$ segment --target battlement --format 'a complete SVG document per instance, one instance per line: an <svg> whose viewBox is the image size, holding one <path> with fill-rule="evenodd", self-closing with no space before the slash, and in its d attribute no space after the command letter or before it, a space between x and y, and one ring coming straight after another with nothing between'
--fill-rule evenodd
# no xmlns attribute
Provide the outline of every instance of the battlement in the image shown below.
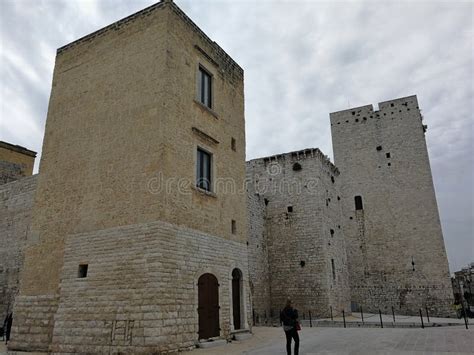
<svg viewBox="0 0 474 355"><path fill-rule="evenodd" d="M409 111L419 112L419 108L416 94L404 97L381 102L378 103L378 110L374 110L373 105L366 105L330 113L330 117L331 125L354 122L361 122L368 121L372 119L379 119L385 116L389 116L398 115L402 113L404 114Z"/></svg>
<svg viewBox="0 0 474 355"><path fill-rule="evenodd" d="M319 148L307 148L302 150L289 152L270 156L253 159L247 162L247 164L258 161L264 161L264 163L277 162L280 160L285 160L289 159L298 160L317 158L325 165L330 169L330 171L336 175L339 175L339 171L337 167L330 161L329 157L324 154Z"/></svg>
<svg viewBox="0 0 474 355"><path fill-rule="evenodd" d="M223 70L235 73L239 78L243 78L243 70L218 44L207 36L172 0L161 0L161 1L135 13L113 23L78 39L57 49L57 55L59 55L70 49L79 45L93 41L113 31L117 31L128 25L138 19L148 16L152 13L167 6L178 16L213 49L212 57L216 57L212 61Z"/></svg>

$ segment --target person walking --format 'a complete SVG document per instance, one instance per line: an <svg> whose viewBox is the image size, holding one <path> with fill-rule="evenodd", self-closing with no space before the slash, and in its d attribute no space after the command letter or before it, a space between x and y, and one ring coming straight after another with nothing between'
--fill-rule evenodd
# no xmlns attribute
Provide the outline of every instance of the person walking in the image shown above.
<svg viewBox="0 0 474 355"><path fill-rule="evenodd" d="M286 346L287 354L291 355L291 343L293 338L295 343L294 348L294 355L299 355L299 338L298 331L300 327L298 320L298 314L297 310L293 306L292 302L289 298L286 303L285 307L280 314L280 320L283 324L283 328L286 336Z"/></svg>

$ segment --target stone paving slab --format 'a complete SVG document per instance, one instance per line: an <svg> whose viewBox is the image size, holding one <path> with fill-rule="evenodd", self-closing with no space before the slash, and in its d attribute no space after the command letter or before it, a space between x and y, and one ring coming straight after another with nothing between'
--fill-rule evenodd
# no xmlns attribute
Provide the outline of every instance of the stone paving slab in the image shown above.
<svg viewBox="0 0 474 355"><path fill-rule="evenodd" d="M473 354L474 344L474 330L460 327L445 328L406 329L354 328L303 328L300 334L301 341L300 354L335 354L339 355L394 354L412 354L416 355L425 354ZM235 355L239 354L258 355L271 355L286 354L284 334L282 329L278 327L253 327L254 335L252 339L242 342L233 342L222 347L204 351L199 349L184 354Z"/></svg>
<svg viewBox="0 0 474 355"><path fill-rule="evenodd" d="M444 328L407 329L353 328L303 328L300 334L301 341L300 354L310 355L315 354L358 355L393 355L397 354L406 355L436 354L457 355L474 354L474 329L467 330L462 326ZM235 355L239 354L256 355L271 355L286 354L284 333L280 327L253 327L253 338L243 341L237 341L218 347L210 349L197 349L190 352L184 352L183 355L203 354L210 355ZM7 354L4 344L0 344L0 355ZM29 355L33 353L23 353Z"/></svg>

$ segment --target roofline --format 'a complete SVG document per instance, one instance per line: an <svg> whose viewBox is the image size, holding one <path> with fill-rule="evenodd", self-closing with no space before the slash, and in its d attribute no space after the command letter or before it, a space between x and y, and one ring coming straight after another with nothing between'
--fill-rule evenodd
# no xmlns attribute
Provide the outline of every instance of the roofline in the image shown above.
<svg viewBox="0 0 474 355"><path fill-rule="evenodd" d="M261 160L268 161L286 156L292 155L292 156L296 155L296 156L301 154L302 155L308 153L312 153L316 152L323 160L326 163L332 168L339 173L339 169L330 161L329 157L324 154L319 148L307 148L300 150L287 152L274 155L257 158L246 161L246 164L256 161Z"/></svg>
<svg viewBox="0 0 474 355"><path fill-rule="evenodd" d="M19 145L14 145L10 143L4 141L0 141L0 147L7 149L26 155L30 156L34 158L36 157L37 153L38 152L33 151Z"/></svg>
<svg viewBox="0 0 474 355"><path fill-rule="evenodd" d="M112 29L117 28L126 23L129 22L139 16L143 15L163 6L168 0L161 0L161 1L132 14L95 31L69 43L65 45L58 48L57 51L57 55L72 47L83 42L89 41L93 38Z"/></svg>
<svg viewBox="0 0 474 355"><path fill-rule="evenodd" d="M173 0L161 0L161 1L132 14L126 17L104 27L65 45L58 48L57 51L57 55L79 44L90 41L94 38L103 34L111 30L118 29L123 25L139 17L143 16L167 5L169 5L178 15L182 16L184 20L189 22L206 41L218 51L228 58L234 66L238 69L241 74L243 74L243 69L233 60L231 56L226 53L216 42L212 40L192 21L190 17L173 2Z"/></svg>
<svg viewBox="0 0 474 355"><path fill-rule="evenodd" d="M410 95L393 99L382 101L378 103L379 108L380 106L380 105L393 102L396 101L400 101L405 100L411 98L415 98L417 101L417 95L415 94L411 95ZM351 111L364 108L371 108L373 111L373 105L371 104L367 104L369 105L364 105L356 107L352 107L347 109L331 112L330 115L331 115L343 112Z"/></svg>

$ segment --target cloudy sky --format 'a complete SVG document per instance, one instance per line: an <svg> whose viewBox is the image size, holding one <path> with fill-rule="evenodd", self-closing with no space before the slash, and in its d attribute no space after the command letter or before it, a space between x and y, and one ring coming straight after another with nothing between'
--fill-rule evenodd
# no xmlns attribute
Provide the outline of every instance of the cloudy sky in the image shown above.
<svg viewBox="0 0 474 355"><path fill-rule="evenodd" d="M214 40L220 44L245 70L247 159L310 147L318 147L332 158L329 112L416 94L428 125L427 140L451 272L474 260L473 202L474 196L473 169L474 55L473 2L354 1L350 2L295 1L175 0L178 5ZM0 105L0 139L27 147L40 153L50 91L56 48L61 46L154 3L150 0L0 0Z"/></svg>

